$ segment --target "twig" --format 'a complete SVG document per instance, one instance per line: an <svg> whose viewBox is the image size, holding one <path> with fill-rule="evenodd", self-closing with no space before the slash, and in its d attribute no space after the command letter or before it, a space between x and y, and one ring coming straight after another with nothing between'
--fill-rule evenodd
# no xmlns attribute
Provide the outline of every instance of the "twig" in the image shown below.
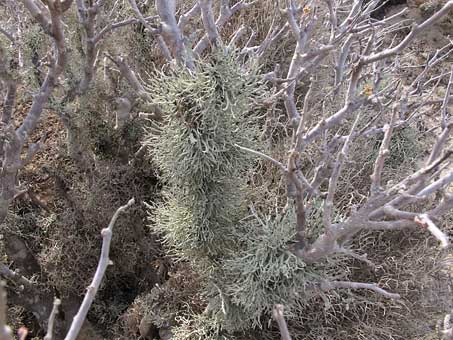
<svg viewBox="0 0 453 340"><path fill-rule="evenodd" d="M58 314L58 309L61 304L61 300L55 298L53 305L53 306L50 317L49 318L46 336L45 335L44 340L52 340L53 338L53 333L56 315Z"/></svg>
<svg viewBox="0 0 453 340"><path fill-rule="evenodd" d="M384 126L384 137L382 143L380 147L379 152L374 165L374 170L371 176L372 182L370 190L372 195L374 195L380 190L381 186L381 178L385 160L390 151L389 149L394 125L396 117L396 110L394 110L391 119L390 124Z"/></svg>
<svg viewBox="0 0 453 340"><path fill-rule="evenodd" d="M13 35L5 30L6 29L0 28L0 33L1 33L13 43L15 42L15 39Z"/></svg>
<svg viewBox="0 0 453 340"><path fill-rule="evenodd" d="M250 153L265 159L271 162L279 168L283 173L287 173L287 169L286 168L282 163L267 155L258 151L253 150L246 147L245 147L235 144L236 145L233 145L242 150Z"/></svg>
<svg viewBox="0 0 453 340"><path fill-rule="evenodd" d="M363 57L362 57L361 61L365 64L369 64L389 57L394 55L402 51L405 47L409 45L416 36L422 32L425 32L427 28L433 25L450 12L451 9L453 9L453 0L450 0L438 11L425 21L421 24L415 24L409 34L395 47L386 49L380 52Z"/></svg>
<svg viewBox="0 0 453 340"><path fill-rule="evenodd" d="M447 109L449 102L449 98L452 91L453 83L453 64L451 67L451 71L449 80L444 98L441 109L441 116L442 122L441 127L444 128L447 126L448 119L447 112L448 114L448 109Z"/></svg>
<svg viewBox="0 0 453 340"><path fill-rule="evenodd" d="M6 299L5 284L2 280L0 283L0 340L13 340L11 328L10 327L6 325L6 314L7 306Z"/></svg>
<svg viewBox="0 0 453 340"><path fill-rule="evenodd" d="M326 291L336 289L355 289L353 290L360 289L371 290L387 298L394 299L400 299L400 295L395 293L391 293L382 288L380 288L377 284L371 283L354 282L348 281L323 281L321 284L321 290Z"/></svg>
<svg viewBox="0 0 453 340"><path fill-rule="evenodd" d="M135 0L129 0L129 3L132 9L139 20L147 29L150 36L154 38L156 35L156 30L152 28L146 20L142 13L140 11L137 5ZM167 45L161 35L157 35L157 41L160 48L166 60L170 62L172 61L171 53Z"/></svg>
<svg viewBox="0 0 453 340"><path fill-rule="evenodd" d="M431 219L428 214L422 214L414 218L415 223L424 227L437 239L440 241L442 249L443 248L447 248L450 244L448 236L439 229L434 223Z"/></svg>
<svg viewBox="0 0 453 340"><path fill-rule="evenodd" d="M96 272L84 298L79 310L75 316L70 328L64 340L75 340L77 337L81 329L91 305L100 286L106 270L111 263L109 257L110 245L112 237L113 228L116 221L120 214L136 202L133 197L127 204L117 209L110 222L107 228L103 229L101 233L103 240L101 254Z"/></svg>
<svg viewBox="0 0 453 340"><path fill-rule="evenodd" d="M361 114L358 114L351 128L350 133L347 138L336 160L332 174L329 180L329 184L328 189L327 196L324 202L323 223L327 233L331 227L332 220L333 204L334 197L339 177L340 177L343 167L345 161L348 156L350 144L352 141L354 132L358 123Z"/></svg>
<svg viewBox="0 0 453 340"><path fill-rule="evenodd" d="M275 304L272 313L274 319L277 321L281 336L281 340L291 340L291 337L289 333L286 321L283 314L284 306L280 304Z"/></svg>
<svg viewBox="0 0 453 340"><path fill-rule="evenodd" d="M9 279L17 284L20 284L26 287L31 287L35 284L23 276L10 269L9 267L2 263L0 263L0 275L5 278Z"/></svg>
<svg viewBox="0 0 453 340"><path fill-rule="evenodd" d="M364 255L357 254L357 253L350 249L344 248L340 248L340 253L342 253L355 259L359 261L365 262L368 266L374 270L376 267L376 265L371 261L367 258L366 254Z"/></svg>

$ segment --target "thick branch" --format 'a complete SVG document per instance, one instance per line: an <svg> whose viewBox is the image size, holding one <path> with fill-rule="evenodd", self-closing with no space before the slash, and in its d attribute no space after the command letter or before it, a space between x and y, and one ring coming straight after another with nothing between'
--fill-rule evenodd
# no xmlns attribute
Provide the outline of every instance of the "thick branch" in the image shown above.
<svg viewBox="0 0 453 340"><path fill-rule="evenodd" d="M167 43L167 45L171 46L177 61L186 66L190 69L194 68L192 57L187 53L186 47L184 43L184 38L176 20L176 0L156 0L156 8L162 22L162 35L164 39ZM135 1L136 0L130 0L130 2Z"/></svg>
<svg viewBox="0 0 453 340"><path fill-rule="evenodd" d="M17 134L23 146L27 138L36 127L42 112L52 92L57 85L58 77L62 74L66 61L65 47L64 42L65 42L62 24L61 12L57 9L50 9L51 23L51 30L50 34L53 38L55 47L51 66L39 91L34 97L30 110L22 124L17 131Z"/></svg>
<svg viewBox="0 0 453 340"><path fill-rule="evenodd" d="M212 0L199 0L199 5L201 9L202 19L203 25L209 39L210 43L215 44L216 44L218 39L219 39L219 36L215 22L212 6Z"/></svg>

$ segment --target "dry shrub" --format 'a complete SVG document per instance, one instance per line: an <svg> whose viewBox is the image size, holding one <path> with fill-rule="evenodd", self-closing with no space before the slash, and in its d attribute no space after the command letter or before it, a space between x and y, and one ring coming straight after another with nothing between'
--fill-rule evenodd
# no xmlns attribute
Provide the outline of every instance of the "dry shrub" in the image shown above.
<svg viewBox="0 0 453 340"><path fill-rule="evenodd" d="M56 288L61 297L82 295L90 282L97 265L102 241L100 231L107 226L114 211L114 207L120 206L128 198L135 197L138 202L152 199L156 182L153 171L139 164L134 167L116 164L104 163L102 168L98 168L98 174L93 184L88 188L84 182L73 183L74 187L61 198L65 203L57 217L49 227L47 237L40 254L40 262L48 274L51 285ZM148 231L145 225L146 215L142 206L139 203L118 219L113 236L110 257L114 265L109 268L101 290L90 317L99 325L105 325L106 331L140 291L148 289L161 280L152 264L159 251L159 247L154 238Z"/></svg>
<svg viewBox="0 0 453 340"><path fill-rule="evenodd" d="M140 335L144 336L158 332L169 331L182 317L196 313L200 313L205 306L205 302L200 298L201 282L199 276L192 270L188 264L182 263L177 263L168 274L168 279L163 284L155 286L152 290L137 297L124 314L119 318L118 322L115 326L115 340L121 340L136 338Z"/></svg>

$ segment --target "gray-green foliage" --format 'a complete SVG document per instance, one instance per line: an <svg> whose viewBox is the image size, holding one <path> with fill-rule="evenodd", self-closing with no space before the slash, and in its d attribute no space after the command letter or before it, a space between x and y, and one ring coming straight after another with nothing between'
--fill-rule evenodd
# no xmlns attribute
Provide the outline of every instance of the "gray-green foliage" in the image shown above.
<svg viewBox="0 0 453 340"><path fill-rule="evenodd" d="M305 286L313 287L325 272L324 268L307 268L303 261L290 252L289 247L295 233L295 215L291 207L281 216L264 217L248 216L245 208L246 178L245 173L253 167L250 156L235 145L259 148L258 135L254 114L251 109L254 99L262 94L263 88L256 73L243 70L237 63L234 54L218 51L210 62L201 62L194 73L180 68L158 73L150 82L149 88L155 102L159 103L165 113L165 119L158 129L150 129L144 141L151 153L152 159L158 166L165 185L164 202L152 208L151 218L153 227L162 233L165 242L181 258L189 259L205 281L201 295L208 305L204 313L182 316L174 330L177 339L225 339L254 328L267 327L274 304L281 303L285 305L289 317L296 318L308 303Z"/></svg>
<svg viewBox="0 0 453 340"><path fill-rule="evenodd" d="M180 340L232 340L237 339L233 336L225 333L221 331L223 325L217 319L212 318L205 314L200 314L196 315L192 315L187 317L182 317L178 319L180 325L173 330L173 338Z"/></svg>
<svg viewBox="0 0 453 340"><path fill-rule="evenodd" d="M155 101L159 102L167 117L157 133L150 131L145 141L150 148L154 160L162 172L162 178L167 185L165 192L166 202L156 209L156 228L163 233L168 244L183 257L194 259L213 259L222 256L234 243L234 231L236 223L241 217L243 202L244 171L251 166L250 156L239 149L236 145L249 146L255 144L257 132L251 110L252 103L263 91L256 73L243 71L236 61L234 55L224 51L218 51L210 62L200 62L195 72L177 68L166 73L158 73L149 86Z"/></svg>
<svg viewBox="0 0 453 340"><path fill-rule="evenodd" d="M230 327L237 328L251 325L262 327L263 318L269 318L274 304L284 303L288 314L298 314L301 310L306 299L304 295L304 288L308 282L314 281L316 276L312 269L306 267L305 263L289 250L289 245L296 235L294 213L291 209L282 216L262 218L254 217L244 224L244 232L242 236L244 240L243 246L239 252L223 263L223 268L225 287L225 292L232 304L242 312L239 318L237 310L229 315Z"/></svg>

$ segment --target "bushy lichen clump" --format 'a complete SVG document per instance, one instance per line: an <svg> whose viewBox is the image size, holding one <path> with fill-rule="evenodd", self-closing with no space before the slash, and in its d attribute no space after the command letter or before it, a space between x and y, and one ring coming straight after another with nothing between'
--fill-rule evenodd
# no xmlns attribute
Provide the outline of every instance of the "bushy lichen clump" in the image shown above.
<svg viewBox="0 0 453 340"><path fill-rule="evenodd" d="M236 145L250 146L255 143L257 130L254 124L254 115L250 112L251 102L261 95L262 89L259 79L253 72L244 72L236 62L234 56L224 52L218 52L211 62L201 62L195 72L179 69L159 74L150 85L155 101L159 103L166 115L165 120L157 133L150 131L145 142L151 151L153 159L161 170L162 178L166 184L165 203L155 209L156 228L164 234L165 241L181 256L192 259L208 258L214 259L226 254L224 250L232 248L235 224L243 213L243 199L244 171L251 166L250 156L239 149Z"/></svg>
<svg viewBox="0 0 453 340"><path fill-rule="evenodd" d="M309 281L314 281L313 275L302 260L291 252L288 246L296 234L294 213L290 211L284 215L274 218L265 218L253 217L245 224L245 228L248 232L242 236L245 240L243 247L237 254L223 263L223 270L228 283L225 288L226 294L234 305L240 308L243 314L240 319L236 320L236 315L229 315L229 319L233 321L231 327L242 325L262 327L263 316L270 317L274 304L285 303L285 308L288 314L295 313L302 308L301 301L306 299L303 295L304 288Z"/></svg>
<svg viewBox="0 0 453 340"><path fill-rule="evenodd" d="M217 51L210 62L201 62L193 72L182 69L159 72L149 86L155 101L159 103L165 114L164 120L157 129L149 129L144 142L151 153L152 160L158 165L165 185L163 202L151 208L152 227L161 233L165 242L179 258L189 260L204 282L199 296L205 301L206 307L203 313L173 313L179 317L173 332L177 339L229 339L255 328L267 328L274 304L281 303L285 305L288 317L300 314L306 303L305 288L317 280L316 274L288 249L296 231L294 211L290 208L281 216L264 217L250 216L245 206L246 171L254 167L250 155L241 150L237 145L260 149L254 113L251 109L255 100L262 95L263 87L257 75L240 68L233 54Z"/></svg>

